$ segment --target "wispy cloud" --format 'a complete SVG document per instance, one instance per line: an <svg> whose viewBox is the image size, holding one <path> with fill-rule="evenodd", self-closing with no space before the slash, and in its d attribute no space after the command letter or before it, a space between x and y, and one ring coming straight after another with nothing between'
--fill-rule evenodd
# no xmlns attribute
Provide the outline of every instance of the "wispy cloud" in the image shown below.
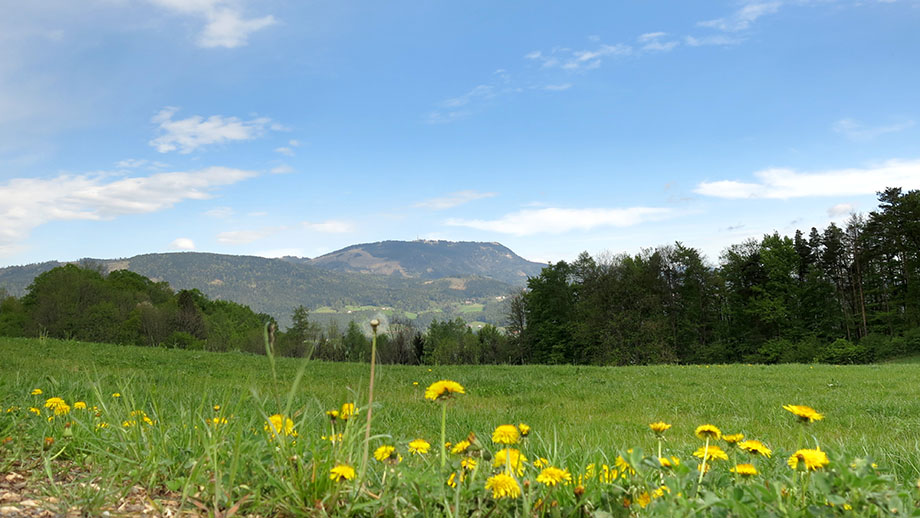
<svg viewBox="0 0 920 518"><path fill-rule="evenodd" d="M618 44L613 45L601 43L591 48L587 49L573 50L569 48L555 48L545 53L541 51L533 51L525 55L525 59L539 62L542 68L559 68L570 71L591 70L600 67L605 58L613 56L625 56L633 53L633 49L630 45Z"/></svg>
<svg viewBox="0 0 920 518"><path fill-rule="evenodd" d="M259 229L238 230L221 232L217 235L217 241L222 244L235 245L247 244L268 237L281 231L283 227L267 227Z"/></svg>
<svg viewBox="0 0 920 518"><path fill-rule="evenodd" d="M702 27L714 28L726 32L736 32L748 29L754 22L763 16L776 13L782 4L777 1L770 2L750 2L726 17L700 22L697 24Z"/></svg>
<svg viewBox="0 0 920 518"><path fill-rule="evenodd" d="M207 118L197 115L184 119L172 120L179 108L166 107L151 119L156 123L161 134L148 143L162 153L177 151L182 154L188 154L203 146L225 143L231 141L243 141L255 139L265 133L267 129L279 130L281 126L274 123L268 118L258 118L247 121L243 121L235 117L226 117L214 115Z"/></svg>
<svg viewBox="0 0 920 518"><path fill-rule="evenodd" d="M205 21L205 25L197 40L199 46L207 48L221 47L228 48L233 48L246 45L251 34L276 23L276 19L271 15L252 18L245 17L239 1L229 0L148 0L155 4L172 12L201 18Z"/></svg>
<svg viewBox="0 0 920 518"><path fill-rule="evenodd" d="M743 42L743 39L724 35L712 35L710 36L697 37L691 36L686 36L684 39L686 45L691 47L710 46L722 46L737 45Z"/></svg>
<svg viewBox="0 0 920 518"><path fill-rule="evenodd" d="M889 187L896 186L908 189L920 189L920 160L907 161L897 160L890 160L880 165L864 168L852 168L810 173L803 173L788 169L777 168L760 171L753 173L758 182L746 182L734 180L726 180L700 183L694 191L699 194L712 197L736 199L756 198L783 199L806 197L858 195L870 195Z"/></svg>
<svg viewBox="0 0 920 518"><path fill-rule="evenodd" d="M103 220L129 214L149 213L167 209L183 201L209 199L216 188L236 183L255 176L257 172L219 167L212 167L196 171L158 173L149 176L117 177L104 173L89 175L61 175L54 178L17 178L0 185L0 240L0 255L11 252L27 238L32 229L49 222L63 220Z"/></svg>
<svg viewBox="0 0 920 518"><path fill-rule="evenodd" d="M680 43L676 40L668 40L667 33L663 32L644 33L638 37L637 40L640 45L641 50L652 52L665 52L675 49Z"/></svg>
<svg viewBox="0 0 920 518"><path fill-rule="evenodd" d="M290 166L286 164L282 164L272 168L270 171L273 174L287 174L292 173L296 170Z"/></svg>
<svg viewBox="0 0 920 518"><path fill-rule="evenodd" d="M508 214L496 220L462 219L448 219L445 224L452 226L459 226L519 236L523 236L546 233L557 234L578 230L585 231L600 227L626 227L636 225L647 221L663 219L672 213L671 208L633 207L620 209L602 208L571 209L561 208L527 209Z"/></svg>
<svg viewBox="0 0 920 518"><path fill-rule="evenodd" d="M235 211L231 207L225 206L216 207L205 212L204 214L207 216L217 218L227 218L234 215Z"/></svg>
<svg viewBox="0 0 920 518"><path fill-rule="evenodd" d="M835 218L855 212L856 208L853 204L847 203L841 203L833 206L827 209L827 213L830 218Z"/></svg>
<svg viewBox="0 0 920 518"><path fill-rule="evenodd" d="M413 207L422 208L426 208L436 210L442 210L455 207L480 199L493 197L497 194L493 192L483 192L472 190L464 190L451 193L446 196L433 198L416 203Z"/></svg>
<svg viewBox="0 0 920 518"><path fill-rule="evenodd" d="M894 124L878 126L867 126L852 119L845 118L836 122L833 126L833 131L843 135L852 140L857 141L864 141L871 140L882 135L886 134L899 132L910 128L915 125L914 121L909 120Z"/></svg>
<svg viewBox="0 0 920 518"><path fill-rule="evenodd" d="M335 220L328 220L323 222L303 222L302 225L305 229L316 232L325 233L347 233L354 230L354 225L347 221Z"/></svg>

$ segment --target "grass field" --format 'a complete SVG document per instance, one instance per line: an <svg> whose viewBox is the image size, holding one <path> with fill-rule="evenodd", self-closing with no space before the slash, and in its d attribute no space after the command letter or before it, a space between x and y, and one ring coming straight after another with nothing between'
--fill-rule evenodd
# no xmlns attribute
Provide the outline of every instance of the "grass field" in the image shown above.
<svg viewBox="0 0 920 518"><path fill-rule="evenodd" d="M527 450L574 470L591 462L611 464L627 447L653 453L658 444L648 425L661 419L673 425L666 435L668 451L690 452L701 445L693 430L704 422L716 425L725 433L741 433L770 445L782 460L798 448L819 446L835 458L870 457L902 487L912 486L920 474L920 364L914 362L863 366L794 365L657 366L611 368L566 366L378 366L371 451L381 444L404 445L417 437L431 441L434 460L440 431L440 404L424 400L425 387L441 378L458 381L467 393L451 401L447 415L447 439L455 442L474 431L486 443L496 425L524 422L533 428ZM58 449L42 447L46 437L71 446L58 458L77 465L83 477L123 481L108 488L109 499L124 497L116 488L136 483L153 492L158 486L213 501L212 511L248 494L254 510L292 512L307 501L322 500L331 488L314 484L310 498L294 489L258 489L260 483L284 486L281 473L264 467L278 453L265 446L264 417L277 413L292 416L303 456L319 457L331 429L325 411L352 401L365 404L369 366L276 359L277 384L268 357L129 347L48 340L0 339L0 410L20 408L0 415L0 438L9 437L0 449L0 472L32 465L36 479L46 478L55 468L42 462ZM74 425L66 438L62 423L29 414L27 407L39 408L51 395L97 407L100 418L80 418L76 409L70 412ZM805 428L781 407L785 404L810 405L826 416ZM58 484L55 495L78 507L105 505L100 496L91 501ZM332 450L332 457L361 457L359 439ZM229 435L213 434L205 419L227 416ZM143 410L154 426L124 426L133 410ZM209 449L219 435L221 444L235 444L225 456ZM195 475L195 465L208 459L214 466ZM221 490L208 487L218 471ZM36 387L44 392L39 396L29 395ZM110 426L99 430L101 418ZM142 432L144 448L136 446Z"/></svg>

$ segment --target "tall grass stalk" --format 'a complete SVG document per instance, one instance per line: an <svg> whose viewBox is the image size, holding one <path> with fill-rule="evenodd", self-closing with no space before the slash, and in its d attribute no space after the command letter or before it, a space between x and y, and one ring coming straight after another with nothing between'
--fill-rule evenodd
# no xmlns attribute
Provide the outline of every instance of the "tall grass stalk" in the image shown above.
<svg viewBox="0 0 920 518"><path fill-rule="evenodd" d="M370 323L373 335L372 340L372 348L370 362L370 376L369 385L366 423L360 477L361 482L364 482L369 457L370 435L372 420L373 401L375 381L375 370L377 351L377 329L379 325L379 320L373 319Z"/></svg>

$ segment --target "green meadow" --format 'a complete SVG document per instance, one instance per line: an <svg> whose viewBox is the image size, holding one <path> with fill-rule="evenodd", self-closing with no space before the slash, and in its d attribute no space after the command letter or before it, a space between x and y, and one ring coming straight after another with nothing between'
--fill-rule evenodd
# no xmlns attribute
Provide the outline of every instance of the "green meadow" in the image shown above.
<svg viewBox="0 0 920 518"><path fill-rule="evenodd" d="M242 499L241 509L264 514L382 514L371 497L367 508L341 507L341 488L326 477L333 462L361 464L369 371L369 364L312 362L263 356L121 346L54 340L0 338L0 471L30 472L35 489L69 506L97 511L122 496L123 488L138 484L150 491L171 491L215 515ZM694 467L690 453L702 444L693 432L700 424L714 424L725 434L739 433L768 445L775 453L764 473L782 472L786 458L798 448L821 448L837 463L869 458L890 480L891 487L908 491L920 476L920 363L894 363L858 366L800 365L739 365L599 367L569 366L377 366L370 450L393 444L406 459L399 469L438 474L441 403L424 400L425 387L442 378L459 382L467 391L449 401L446 424L447 441L458 442L473 431L488 451L492 432L497 425L525 423L532 428L525 452L531 460L541 456L576 473L590 463L612 465L628 448L651 455L659 445L648 424L662 420L673 426L665 434L664 449ZM325 411L355 401L360 413L336 429L346 435L339 444L329 443L333 431ZM265 431L266 417L275 414L290 416L298 436L289 445ZM281 453L309 465L309 482L291 488L291 480L308 476L271 467ZM87 403L88 408L56 417L43 405L50 396ZM56 484L58 470L69 470L77 480L106 480L110 483L90 496L78 484ZM783 404L810 405L825 417L805 426L783 408ZM405 445L420 437L433 444L427 456L410 455ZM465 490L477 498L489 496L481 481ZM532 502L514 512L539 514ZM419 515L451 514L436 506ZM385 471L370 465L376 481ZM142 411L151 425L137 423ZM218 426L210 423L215 417L228 420Z"/></svg>

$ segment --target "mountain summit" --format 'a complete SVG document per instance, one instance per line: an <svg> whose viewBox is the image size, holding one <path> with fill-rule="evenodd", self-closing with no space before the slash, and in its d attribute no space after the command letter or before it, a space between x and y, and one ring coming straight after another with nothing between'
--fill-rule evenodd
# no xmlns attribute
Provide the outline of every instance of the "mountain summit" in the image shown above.
<svg viewBox="0 0 920 518"><path fill-rule="evenodd" d="M529 276L537 276L546 264L525 260L501 244L492 242L456 242L436 240L418 240L414 241L387 241L353 245L304 262L319 267L336 271L392 275L410 278L433 279L452 277L482 276L491 278L515 285L523 285Z"/></svg>

